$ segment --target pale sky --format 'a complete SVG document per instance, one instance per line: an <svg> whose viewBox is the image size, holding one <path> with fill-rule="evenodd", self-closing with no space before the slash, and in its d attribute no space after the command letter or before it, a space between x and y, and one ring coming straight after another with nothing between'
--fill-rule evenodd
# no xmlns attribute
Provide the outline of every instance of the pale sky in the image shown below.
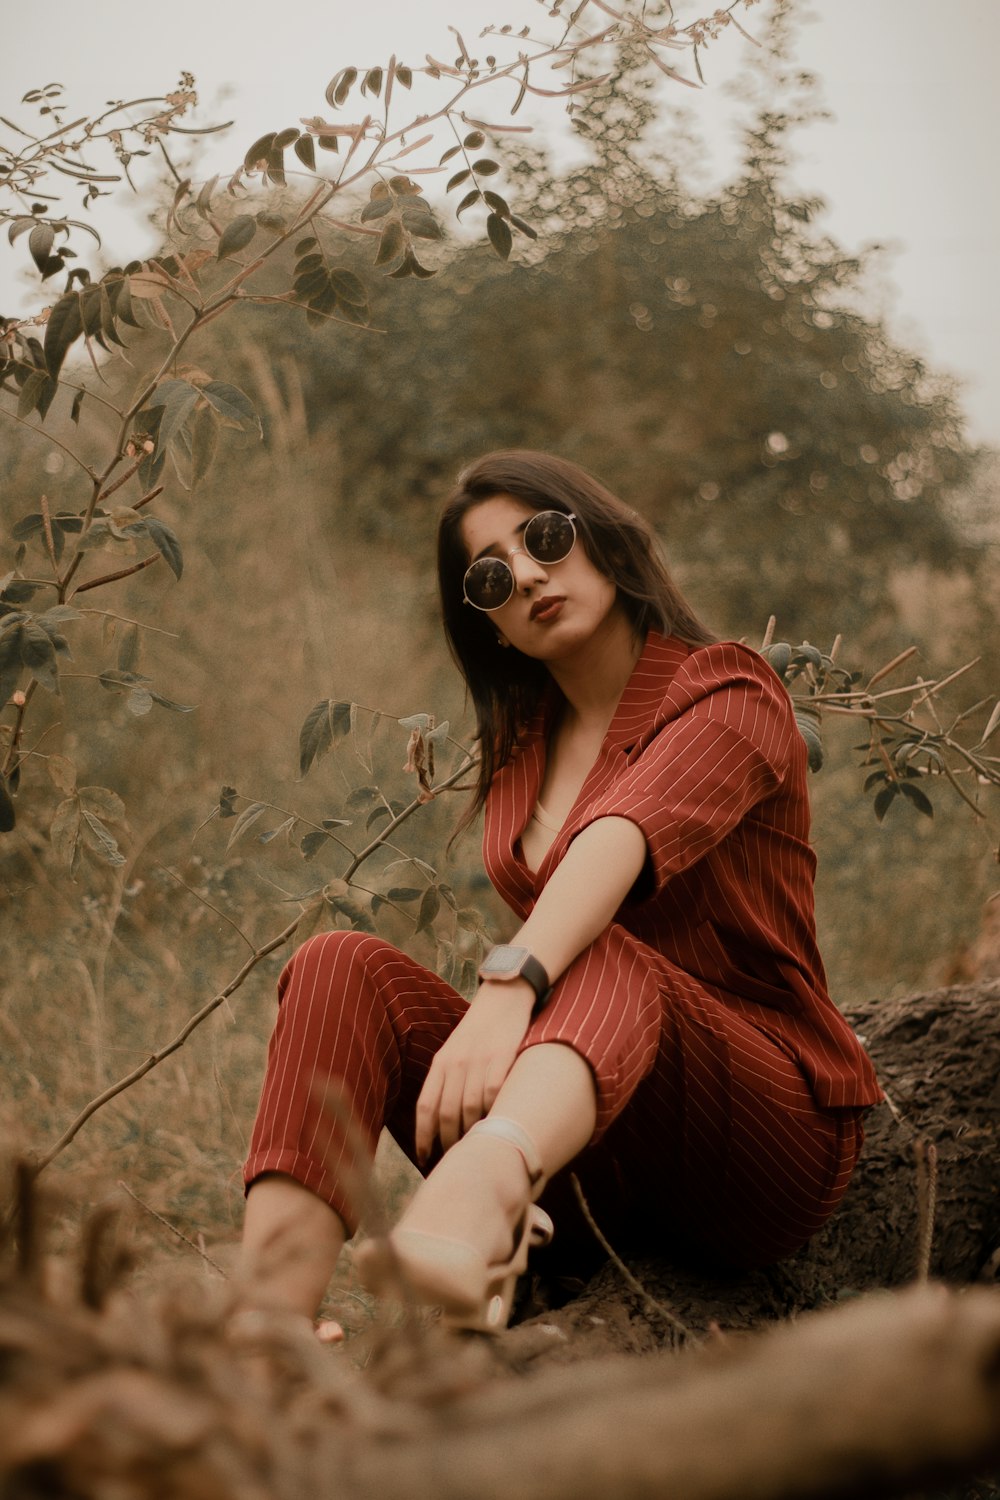
<svg viewBox="0 0 1000 1500"><path fill-rule="evenodd" d="M1000 3L983 0L812 0L810 21L801 27L796 55L802 67L817 74L833 120L805 127L794 137L800 158L791 178L799 189L824 196L829 206L819 223L850 252L873 240L889 248L871 285L871 307L886 314L895 338L925 357L931 367L960 377L972 437L1000 447L1000 294L995 273L1000 227L994 160L998 121L994 70L1000 53ZM323 90L340 66L384 63L391 52L416 67L426 51L447 59L456 53L448 23L459 26L471 47L486 24L531 25L534 35L552 34L546 7L533 0L374 0L351 7L328 0L296 0L283 7L257 0L172 0L169 8L137 10L132 0L92 0L84 13L76 0L49 0L45 7L20 7L6 18L3 97L0 112L25 124L35 123L19 100L24 90L56 80L65 84L75 114L93 113L108 99L168 92L184 68L197 77L205 124L232 116L237 124L229 136L213 138L210 172L231 170L255 136L314 114L329 114ZM725 84L752 49L731 27L703 58L707 87L699 92L668 84L692 111L709 142L704 185L715 186L732 157L732 103ZM14 272L21 259L0 242L0 307L9 314L37 305ZM135 251L135 228L120 232L101 204L99 223L109 250ZM674 0L680 24L710 13L710 3ZM536 119L546 139L561 120L558 106L518 119ZM739 18L753 33L771 0L764 0Z"/></svg>

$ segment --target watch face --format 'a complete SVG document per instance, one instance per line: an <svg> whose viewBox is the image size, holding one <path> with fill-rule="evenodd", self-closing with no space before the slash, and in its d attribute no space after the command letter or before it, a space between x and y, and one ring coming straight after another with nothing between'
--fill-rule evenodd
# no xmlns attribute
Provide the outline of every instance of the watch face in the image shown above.
<svg viewBox="0 0 1000 1500"><path fill-rule="evenodd" d="M529 955L527 949L514 945L505 944L494 947L483 961L479 971L483 975L517 977L525 960Z"/></svg>

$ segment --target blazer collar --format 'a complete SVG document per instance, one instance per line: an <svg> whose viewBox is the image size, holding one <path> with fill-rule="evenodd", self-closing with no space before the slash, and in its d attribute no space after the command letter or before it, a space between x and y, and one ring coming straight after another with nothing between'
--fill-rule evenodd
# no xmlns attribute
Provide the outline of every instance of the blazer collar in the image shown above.
<svg viewBox="0 0 1000 1500"><path fill-rule="evenodd" d="M655 631L650 631L643 650L626 685L606 735L606 742L621 748L631 748L650 727L676 673L690 654L692 647L672 636L666 637Z"/></svg>
<svg viewBox="0 0 1000 1500"><path fill-rule="evenodd" d="M686 660L693 648L673 636L666 637L656 631L650 631L642 652L629 678L606 733L605 742L620 748L630 748L651 725L676 673ZM521 741L525 749L545 740L557 705L561 697L554 683L550 683L540 706L525 726Z"/></svg>

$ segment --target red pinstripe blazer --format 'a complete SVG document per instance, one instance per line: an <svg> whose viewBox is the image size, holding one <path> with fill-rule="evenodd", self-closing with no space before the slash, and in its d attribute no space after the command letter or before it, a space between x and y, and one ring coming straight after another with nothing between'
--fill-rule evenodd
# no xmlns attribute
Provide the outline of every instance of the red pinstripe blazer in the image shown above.
<svg viewBox="0 0 1000 1500"><path fill-rule="evenodd" d="M788 694L766 662L751 649L729 642L694 648L651 631L578 799L536 874L528 871L518 842L534 807L544 772L547 731L555 701L553 696L525 729L515 754L496 776L486 804L484 851L486 870L499 893L522 921L576 834L600 816L627 817L642 829L648 846L648 867L615 918L650 950L650 962L677 965L793 1054L822 1107L869 1106L883 1098L871 1064L856 1036L831 1000L816 942L813 893L816 859L810 842L806 755Z"/></svg>

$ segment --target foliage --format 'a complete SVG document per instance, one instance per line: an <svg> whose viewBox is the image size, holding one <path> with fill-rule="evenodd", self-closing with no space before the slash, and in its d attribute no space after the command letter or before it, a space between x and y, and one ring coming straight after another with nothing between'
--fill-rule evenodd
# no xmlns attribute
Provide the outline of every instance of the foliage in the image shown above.
<svg viewBox="0 0 1000 1500"><path fill-rule="evenodd" d="M701 550L706 598L744 623L768 600L791 629L851 629L865 617L886 562L960 560L964 543L943 502L973 471L949 394L842 303L861 268L810 232L811 209L780 189L778 118L759 121L741 179L715 201L699 205L631 143L653 112L638 67L670 71L663 52L701 49L736 8L682 30L601 7L603 29L587 35L583 7L553 6L567 29L555 44L518 36L512 61L474 58L459 36L455 61L340 70L327 89L328 112L252 142L232 179L198 185L174 172L163 254L94 275L75 267L46 317L6 322L0 412L24 438L6 477L33 497L11 521L12 556L0 584L0 829L23 836L27 869L56 864L88 886L73 898L94 926L100 969L93 983L97 1091L38 1164L53 1160L93 1113L166 1058L288 939L322 925L374 926L417 945L460 989L470 987L491 920L469 879L443 876L433 842L396 845L396 830L465 778L472 756L429 714L382 715L343 697L321 699L304 719L298 744L303 778L327 755L323 787L303 787L294 807L272 792L266 763L249 779L230 768L211 822L225 876L148 862L148 910L136 875L143 839L128 826L150 785L136 774L129 799L96 778L122 782L121 724L147 730L165 787L179 786L167 716L191 713L190 694L144 656L207 625L167 603L166 584L189 587L228 515L235 471L245 485L262 440L280 457L280 391L271 370L296 370L305 409L297 440L357 479L328 526L331 544L347 525L382 542L404 538L459 456L504 441L561 448L608 477L669 531L678 552ZM961 717L944 732L925 719L943 682L919 683L890 715L876 675L843 671L831 653L766 643L792 690L815 762L819 712L846 712L866 721L877 813L892 799L921 811L934 774L978 787L998 777L987 749L996 713L979 735ZM134 924L139 993L164 961L150 929L171 918L191 955L215 946L220 915L249 953L193 1016L188 1005L174 1041L150 1053L147 1012L137 1003L117 1040L143 1059L112 1080L101 979L121 927ZM54 132L7 156L9 187L38 201L8 213L11 243L26 244L43 279L64 268L80 224L60 216L42 183L47 168L99 192L91 152L110 145L123 174L146 148L103 117L68 127L60 114ZM556 91L597 155L562 187L519 139L522 128L469 113L469 93L513 79L517 95L544 94L542 64L560 69ZM162 155L193 95L185 80L134 130ZM389 116L417 72L446 87L441 110L400 127ZM259 508L242 515L243 543L277 566L292 529L266 528ZM279 929L254 884L261 845L291 916ZM482 225L476 244L450 242L441 224L447 205ZM192 892L206 926L183 926L171 904ZM253 307L262 341L232 344L231 331ZM51 484L37 469L54 450L73 467ZM228 914L242 905L270 924L263 938ZM415 180L440 173L443 191L433 204ZM99 588L117 607L99 611L83 598ZM398 786L404 734L411 789Z"/></svg>

